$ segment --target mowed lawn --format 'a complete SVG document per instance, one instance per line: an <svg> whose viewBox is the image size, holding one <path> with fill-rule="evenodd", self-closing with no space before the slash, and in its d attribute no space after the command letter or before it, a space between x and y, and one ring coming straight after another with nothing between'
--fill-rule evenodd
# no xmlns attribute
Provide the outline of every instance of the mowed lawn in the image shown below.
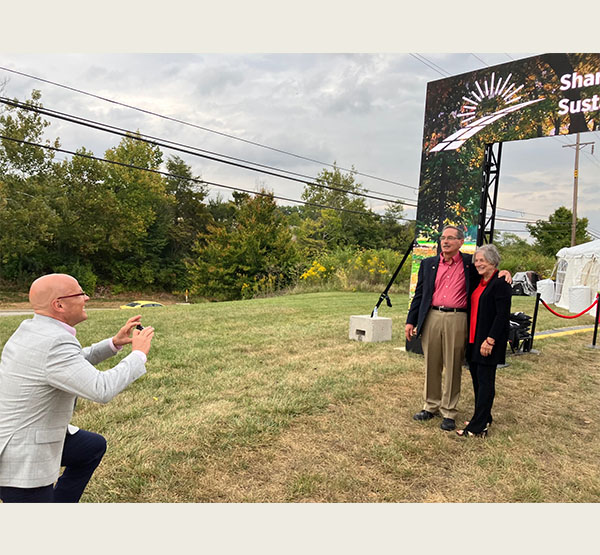
<svg viewBox="0 0 600 555"><path fill-rule="evenodd" d="M177 305L143 311L143 323L157 328L147 367L148 373L105 406L80 399L72 423L105 435L109 449L81 501L93 502L600 502L600 416L600 350L589 349L592 332L536 340L534 347L539 353L508 358L509 366L498 371L494 424L487 439L465 439L439 429L440 418L421 424L411 418L422 407L423 357L404 351L403 333L408 297L401 294L392 295L393 308L382 307L379 314L393 319L393 341L363 344L348 339L350 315L370 314L379 294L331 292L293 295L236 302ZM90 311L90 319L78 326L78 337L83 346L113 334L131 313L119 309ZM541 306L537 330L593 323L591 316L562 321ZM459 421L471 416L473 398L470 374L464 369ZM0 317L0 344L4 343L24 316ZM534 297L513 298L513 309L533 315ZM101 370L111 367L118 357L100 365Z"/></svg>

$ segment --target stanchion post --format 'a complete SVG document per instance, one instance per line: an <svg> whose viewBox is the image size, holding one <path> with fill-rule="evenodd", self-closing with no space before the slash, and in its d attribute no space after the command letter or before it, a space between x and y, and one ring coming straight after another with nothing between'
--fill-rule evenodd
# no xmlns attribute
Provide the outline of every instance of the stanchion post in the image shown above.
<svg viewBox="0 0 600 555"><path fill-rule="evenodd" d="M533 317L531 331L531 336L530 351L532 350L533 342L535 334L535 330L536 326L538 311L541 294L538 292L536 295L536 304Z"/></svg>
<svg viewBox="0 0 600 555"><path fill-rule="evenodd" d="M404 255L404 256L385 289L381 294L379 299L371 313L371 318L376 317L377 315L377 311L383 300L386 300L387 306L392 307L391 301L388 295L388 293L392 285L403 266L414 247L417 240L416 236L411 242Z"/></svg>
<svg viewBox="0 0 600 555"><path fill-rule="evenodd" d="M599 296L600 298L600 293L597 293L596 298L596 311L594 329L592 345L594 347L596 347L596 343L597 337L598 327L600 311L600 303Z"/></svg>

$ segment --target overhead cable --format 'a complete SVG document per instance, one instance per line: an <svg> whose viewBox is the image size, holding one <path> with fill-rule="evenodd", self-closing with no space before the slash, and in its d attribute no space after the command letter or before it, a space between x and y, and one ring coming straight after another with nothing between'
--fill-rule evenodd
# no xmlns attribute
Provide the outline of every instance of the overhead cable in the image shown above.
<svg viewBox="0 0 600 555"><path fill-rule="evenodd" d="M186 176L183 176L159 170L138 166L131 164L106 159L91 155L33 142L6 136L0 134L0 139L6 140L29 146L38 147L79 157L147 172L168 177L176 178L194 182L203 185L237 191L260 196L267 196L281 200L305 205L320 208L366 216L373 216L379 218L386 217L370 211L362 211L330 206L312 202L284 197L270 193L254 191L250 190ZM413 222L415 221L403 218L395 217L392 219Z"/></svg>
<svg viewBox="0 0 600 555"><path fill-rule="evenodd" d="M101 126L107 133L111 130L119 131L121 135L141 137L177 146L184 147L198 152L221 157L227 159L259 167L277 171L304 178L313 181L314 177L251 161L219 153L150 135L141 133L138 131L134 132L123 128L55 110L45 107L39 107L16 100L5 97L0 97L0 102L14 107L31 111L36 111L41 114L87 126L88 122L92 127ZM366 192L378 194L410 203L410 199L387 193L374 191L364 188L361 189ZM212 158L210 159L221 161L220 159Z"/></svg>
<svg viewBox="0 0 600 555"><path fill-rule="evenodd" d="M429 61L421 55L414 53L408 53L413 57L422 63L435 71L444 77L452 75L447 72L438 66Z"/></svg>
<svg viewBox="0 0 600 555"><path fill-rule="evenodd" d="M530 234L530 231L526 230L508 229L495 229L493 230L498 232L519 233L526 233ZM553 234L557 234L557 233L561 234L566 235L566 230L548 230L544 232L546 233ZM594 236L594 234L590 233L590 235Z"/></svg>
<svg viewBox="0 0 600 555"><path fill-rule="evenodd" d="M504 208L498 206L496 210L499 210L518 213L522 215L539 216L545 219L546 215L542 214L528 212L521 210L510 209Z"/></svg>
<svg viewBox="0 0 600 555"><path fill-rule="evenodd" d="M399 202L377 196L323 184L312 181L307 181L246 165L253 162L247 162L243 164L232 161L241 159L226 160L203 153L210 152L196 147L189 147L183 148L179 147L180 143L162 139L157 139L153 137L113 126L46 108L42 108L0 96L0 103L52 117L87 127L130 138L138 141L188 154L238 167L297 182L302 184L385 202L416 208L418 205L403 199ZM496 216L497 221L534 224L541 220L529 220ZM544 222L563 225L563 222L548 222L544 220ZM265 167L259 164L254 165ZM566 222L564 225L571 225Z"/></svg>
<svg viewBox="0 0 600 555"><path fill-rule="evenodd" d="M480 61L487 67L489 67L489 66L485 61L475 54L473 53L470 54L475 58Z"/></svg>
<svg viewBox="0 0 600 555"><path fill-rule="evenodd" d="M338 167L340 170L353 172L361 176L415 190L418 188L392 180L345 168L293 153L250 140L195 124L179 119L141 108L66 85L12 69L0 65L0 70L19 75L55 86L104 101L163 119L205 131L273 151L307 161L330 167Z"/></svg>
<svg viewBox="0 0 600 555"><path fill-rule="evenodd" d="M97 122L91 122L75 116L65 115L55 111L34 106L0 96L0 103L55 118L120 136L129 138L152 145L165 148L233 166L292 181L307 185L340 192L356 196L397 204L415 207L418 205L403 201L399 202L377 196L322 184L312 181L308 181L240 163L231 160L227 160L185 148L179 147L161 140L147 139L141 134L116 128Z"/></svg>

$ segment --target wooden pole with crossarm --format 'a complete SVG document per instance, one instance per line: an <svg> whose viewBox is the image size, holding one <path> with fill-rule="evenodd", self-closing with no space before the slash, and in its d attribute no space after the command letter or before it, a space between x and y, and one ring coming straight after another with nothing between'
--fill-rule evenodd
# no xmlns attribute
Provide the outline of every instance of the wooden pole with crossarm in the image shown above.
<svg viewBox="0 0 600 555"><path fill-rule="evenodd" d="M587 145L592 145L592 155L593 151L594 142L580 143L580 133L577 133L576 144L564 145L563 148L570 147L576 147L575 158L574 178L573 199L572 219L571 238L571 246L575 246L576 242L577 205L578 187L579 152L579 150Z"/></svg>

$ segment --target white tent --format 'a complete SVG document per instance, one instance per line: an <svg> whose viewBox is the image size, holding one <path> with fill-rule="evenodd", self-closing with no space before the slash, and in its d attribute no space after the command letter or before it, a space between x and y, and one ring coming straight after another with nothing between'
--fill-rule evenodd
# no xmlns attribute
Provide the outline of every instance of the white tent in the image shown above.
<svg viewBox="0 0 600 555"><path fill-rule="evenodd" d="M586 286L590 288L591 298L590 305L600 289L600 239L572 247L566 247L559 250L557 254L555 290L556 306L566 309L570 309L569 289L574 286ZM595 308L589 312L595 314Z"/></svg>

